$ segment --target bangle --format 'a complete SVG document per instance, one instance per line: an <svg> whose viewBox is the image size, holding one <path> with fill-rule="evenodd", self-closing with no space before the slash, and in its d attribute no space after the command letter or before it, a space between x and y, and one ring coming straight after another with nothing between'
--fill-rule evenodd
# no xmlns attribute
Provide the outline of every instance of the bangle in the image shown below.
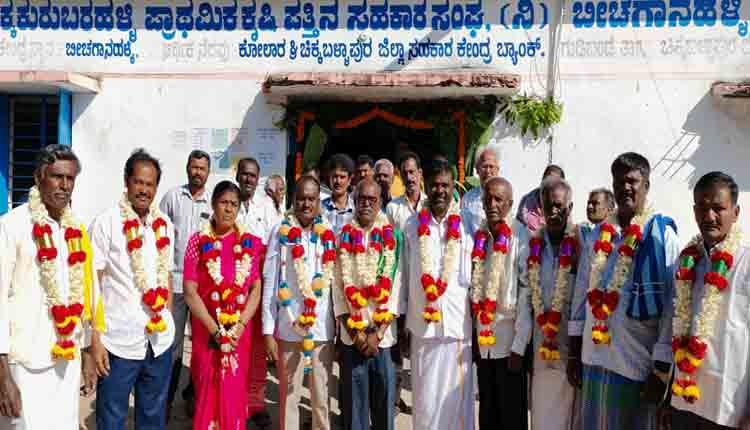
<svg viewBox="0 0 750 430"><path fill-rule="evenodd" d="M238 319L238 324L242 325L243 327L246 326L246 323L244 322L240 319L239 321Z"/></svg>

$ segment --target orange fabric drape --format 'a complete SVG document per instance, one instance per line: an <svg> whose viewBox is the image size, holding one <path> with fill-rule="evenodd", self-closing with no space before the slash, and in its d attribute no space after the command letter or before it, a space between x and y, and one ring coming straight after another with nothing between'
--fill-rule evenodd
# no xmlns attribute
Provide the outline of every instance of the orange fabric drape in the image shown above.
<svg viewBox="0 0 750 430"><path fill-rule="evenodd" d="M458 179L459 183L463 183L465 179L465 146L466 142L465 129L465 111L458 111L453 113L453 119L458 122L458 148L457 161Z"/></svg>
<svg viewBox="0 0 750 430"><path fill-rule="evenodd" d="M341 129L348 129L358 127L378 117L395 125L412 129L432 129L433 125L431 122L419 120L414 120L402 117L393 113L382 110L376 106L371 110L356 117L349 120L342 121L338 121L335 123L335 127Z"/></svg>
<svg viewBox="0 0 750 430"><path fill-rule="evenodd" d="M298 116L296 132L296 139L297 143L301 143L305 136L305 131L306 121L310 121L315 119L315 114L311 112L301 111L303 112L299 112Z"/></svg>
<svg viewBox="0 0 750 430"><path fill-rule="evenodd" d="M298 180L299 178L302 174L302 169L303 155L302 151L297 151L295 155L295 180Z"/></svg>

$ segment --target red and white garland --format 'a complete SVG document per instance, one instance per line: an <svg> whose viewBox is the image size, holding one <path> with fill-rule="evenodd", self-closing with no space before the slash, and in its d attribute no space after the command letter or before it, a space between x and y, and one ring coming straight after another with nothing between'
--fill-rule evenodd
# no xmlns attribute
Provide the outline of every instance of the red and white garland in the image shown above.
<svg viewBox="0 0 750 430"><path fill-rule="evenodd" d="M77 347L73 339L77 327L80 323L84 307L82 303L84 284L84 266L87 256L82 246L82 233L78 224L73 217L70 207L64 209L61 219L61 225L65 232L65 238L68 249L68 274L69 290L66 304L60 296L60 290L57 280L57 263L58 251L53 242L51 226L47 223L48 212L42 200L39 189L35 186L30 189L29 204L33 226L33 236L37 246L37 256L40 272L40 283L45 292L47 304L54 323L58 339L51 349L52 359L57 360L61 359L70 360L76 359Z"/></svg>
<svg viewBox="0 0 750 430"><path fill-rule="evenodd" d="M493 235L494 239L491 247L486 246L490 235L489 228L486 221L474 236L474 247L472 253L473 268L472 272L471 295L472 311L480 327L478 338L480 346L490 346L496 344L496 339L492 325L497 307L500 288L506 289L506 279L505 266L512 237L512 230L505 220L497 226ZM491 250L489 262L489 275L486 281L484 276L487 268L487 254Z"/></svg>
<svg viewBox="0 0 750 430"><path fill-rule="evenodd" d="M559 344L556 339L559 332L563 309L570 290L571 279L570 274L577 258L577 250L578 244L574 224L568 224L565 229L564 236L560 244L558 263L559 264L550 306L545 311L541 281L541 269L544 229L540 230L537 236L531 239L529 245L530 250L527 262L529 286L531 291L531 302L535 320L542 331L544 338L539 350L541 358L546 361L555 361L560 360Z"/></svg>
<svg viewBox="0 0 750 430"><path fill-rule="evenodd" d="M734 264L734 257L742 240L742 233L738 225L734 224L728 236L710 254L711 270L705 273L701 310L693 320L693 288L696 276L695 267L700 260L706 256L702 235L696 236L681 253L679 269L676 274L675 297L674 302L675 314L672 345L675 364L678 371L672 386L673 394L682 398L690 404L700 399L700 391L694 379L694 374L702 364L706 355L710 338L723 301L723 293L729 286L730 273ZM695 333L691 335L691 323Z"/></svg>
<svg viewBox="0 0 750 430"><path fill-rule="evenodd" d="M160 315L167 303L169 292L169 275L170 241L167 232L166 218L153 203L148 212L146 223L151 225L156 237L157 258L156 265L156 283L155 287L149 287L144 265L142 250L143 244L143 235L140 218L133 208L125 193L119 203L120 213L123 220L123 232L125 236L136 288L141 292L143 302L151 312L151 317L146 326L147 333L162 332L166 330L166 323Z"/></svg>
<svg viewBox="0 0 750 430"><path fill-rule="evenodd" d="M221 272L221 238L217 237L210 223L206 224L200 235L199 242L200 258L213 282L212 288L208 297L209 306L213 309L220 332L220 348L225 357L232 352L231 338L235 336L241 314L247 303L247 294L244 290L245 283L251 271L253 255L253 243L251 235L243 231L239 225L235 226L236 243L233 248L235 276L232 282L225 280ZM227 360L222 360L225 365Z"/></svg>
<svg viewBox="0 0 750 430"><path fill-rule="evenodd" d="M444 294L447 288L447 281L452 273L457 270L457 258L460 246L460 232L461 218L456 204L452 203L448 211L446 222L447 222L446 241L441 274L437 280L433 277L434 263L429 247L430 228L429 224L432 217L431 213L427 206L418 213L418 234L419 252L421 267L421 284L425 293L426 302L423 312L423 318L427 324L441 322L441 313L435 305L436 301Z"/></svg>
<svg viewBox="0 0 750 430"><path fill-rule="evenodd" d="M369 324L367 312L370 300L375 304L376 308L372 315L373 322L379 326L387 325L393 320L394 316L388 309L388 303L391 295L392 283L390 272L395 260L396 243L394 235L394 228L388 221L387 217L380 213L368 233L364 231L354 218L351 223L344 226L341 233L339 259L341 268L344 291L350 310L350 316L347 322L349 328L355 330L364 330ZM364 244L364 234L370 234L366 250ZM383 258L382 270L377 270L381 257Z"/></svg>
<svg viewBox="0 0 750 430"><path fill-rule="evenodd" d="M602 276L607 266L608 259L613 249L613 241L616 231L613 225L613 220L603 223L600 228L600 235L593 248L594 255L591 267L587 300L591 308L595 321L592 328L592 339L595 344L609 344L611 340L607 322L609 318L615 311L620 300L620 292L630 275L632 269L634 256L642 239L643 229L651 214L652 210L648 209L642 213L635 216L628 227L623 230L625 237L623 242L618 249L618 256L609 288L605 290L602 281Z"/></svg>

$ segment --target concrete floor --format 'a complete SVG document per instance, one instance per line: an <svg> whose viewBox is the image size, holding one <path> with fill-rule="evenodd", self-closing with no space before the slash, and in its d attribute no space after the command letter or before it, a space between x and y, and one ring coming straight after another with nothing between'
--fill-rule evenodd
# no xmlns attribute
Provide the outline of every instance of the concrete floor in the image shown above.
<svg viewBox="0 0 750 430"><path fill-rule="evenodd" d="M279 399L278 379L275 374L275 369L269 369L266 399L267 408L274 421L274 430L278 429ZM184 404L178 391L176 402L172 410L172 416L168 428L170 430L184 430L191 429L191 420L186 416ZM81 397L80 401L81 421L82 419L81 429L96 430L95 415L95 393L89 397ZM190 342L185 342L186 346L183 361L185 367L182 372L180 390L186 385L189 377ZM396 419L396 430L408 430L412 428L410 415L399 413ZM332 400L333 420L333 429L341 429L340 412L335 396ZM411 406L411 396L410 385L402 391L402 397L409 406ZM303 390L304 404L309 406L309 391ZM133 430L132 410L133 400L131 396L131 417L128 428ZM334 376L338 376L338 366L334 363ZM474 411L478 413L478 404ZM248 429L254 429L253 425Z"/></svg>

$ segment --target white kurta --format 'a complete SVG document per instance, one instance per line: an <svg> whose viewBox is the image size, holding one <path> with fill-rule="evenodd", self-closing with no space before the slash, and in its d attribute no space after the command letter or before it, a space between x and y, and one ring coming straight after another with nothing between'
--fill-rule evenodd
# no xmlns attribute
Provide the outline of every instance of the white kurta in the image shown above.
<svg viewBox="0 0 750 430"><path fill-rule="evenodd" d="M421 265L417 231L419 222L416 216L408 220L405 233L409 296L407 325L412 335L412 379L414 398L413 430L474 430L473 382L471 360L471 340L472 336L469 297L472 241L462 225L456 268L450 272L447 289L435 305L443 315L439 323L426 324L421 314L426 301L421 284ZM428 251L433 262L433 276L437 279L441 272L446 239L447 217L440 223L431 217Z"/></svg>
<svg viewBox="0 0 750 430"><path fill-rule="evenodd" d="M531 292L528 279L527 260L530 253L528 243L532 236L527 232L523 237L518 264L520 289L517 321L516 326L516 335L513 346L513 352L523 355L529 340L533 338L533 358L534 373L531 390L532 400L532 430L569 430L573 417L573 405L577 391L568 383L565 369L568 352L568 335L567 325L570 313L570 308L575 286L575 273L571 273L568 278L569 285L562 312L562 318L557 339L561 355L561 360L553 362L542 360L538 352L543 342L544 336L533 315L533 308L531 302ZM545 309L549 309L553 298L559 265L559 259L555 252L547 234L545 234L540 271L540 285Z"/></svg>
<svg viewBox="0 0 750 430"><path fill-rule="evenodd" d="M81 374L81 363L79 358L70 362L62 360L56 362L52 360L51 349L57 338L44 291L40 283L39 268L36 257L37 250L32 234L31 211L26 203L14 209L0 220L0 354L8 354L11 375L21 393L22 417L13 419L0 416L0 429L45 430L49 429L76 430L79 424L79 412L78 403ZM52 239L59 255L55 260L57 267L57 279L60 297L67 298L69 289L67 257L68 251L62 227L51 218L47 218L47 224L52 228ZM88 346L90 328L87 321L83 321L76 329L74 340L80 346ZM94 278L91 292L98 295L98 284ZM99 298L95 294L94 302Z"/></svg>
<svg viewBox="0 0 750 430"><path fill-rule="evenodd" d="M722 295L722 301L708 345L707 354L701 366L695 373L695 379L701 392L701 399L691 404L676 396L672 396L672 406L678 409L689 411L721 426L738 427L741 419L750 414L750 312L750 247L742 246L734 255L734 267L729 280L729 287ZM704 289L703 275L710 270L710 261L704 257L695 266L696 280L693 287L693 299L692 303L693 323L691 333L694 333L695 316L702 310L702 297Z"/></svg>

